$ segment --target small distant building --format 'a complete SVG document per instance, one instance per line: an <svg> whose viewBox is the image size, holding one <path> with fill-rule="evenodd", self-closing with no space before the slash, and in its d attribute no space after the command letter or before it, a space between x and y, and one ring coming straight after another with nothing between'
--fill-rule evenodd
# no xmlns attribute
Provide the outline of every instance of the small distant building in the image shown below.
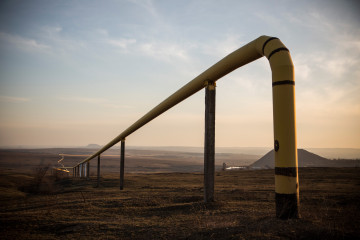
<svg viewBox="0 0 360 240"><path fill-rule="evenodd" d="M69 171L67 169L59 168L54 167L52 170L52 175L58 178L60 178L69 177Z"/></svg>
<svg viewBox="0 0 360 240"><path fill-rule="evenodd" d="M227 167L226 170L246 170L250 168L247 166L233 166L231 167Z"/></svg>
<svg viewBox="0 0 360 240"><path fill-rule="evenodd" d="M225 163L223 163L222 167L222 171L235 170L245 170L250 169L249 166L229 166Z"/></svg>

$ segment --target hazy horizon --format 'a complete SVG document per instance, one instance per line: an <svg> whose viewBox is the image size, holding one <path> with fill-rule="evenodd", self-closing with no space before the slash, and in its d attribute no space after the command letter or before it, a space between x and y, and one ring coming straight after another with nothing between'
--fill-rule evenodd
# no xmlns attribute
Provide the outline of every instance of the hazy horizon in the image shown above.
<svg viewBox="0 0 360 240"><path fill-rule="evenodd" d="M310 152L321 156L330 159L360 159L360 148L307 148L298 147L298 149L304 149ZM174 152L197 153L203 153L204 149L202 145L197 147L193 146L141 146L127 145L126 148L128 150L134 150L155 151ZM0 146L0 150L6 150L10 149L15 150L25 150L32 149L30 150L62 149L66 149L66 151L61 153L74 154L70 152L73 150L75 151L78 149L88 149L90 155L99 150L103 145L98 145L90 148L87 146L12 146L4 147ZM273 147L217 147L217 145L215 150L216 154L228 153L233 154L240 154L262 156L273 150ZM117 152L120 148L119 143L105 152L105 156L107 153L117 149Z"/></svg>
<svg viewBox="0 0 360 240"><path fill-rule="evenodd" d="M360 22L358 1L309 1L254 1L248 2L229 0L224 2L191 0L185 1L120 0L116 1L53 1L34 0L30 1L1 1L0 7L0 147L21 146L84 146L93 142L104 146L159 103L225 56L261 35L277 36L289 48L295 67L297 138L298 148L360 148ZM216 118L216 147L273 146L273 128L271 74L268 59L262 58L239 69L217 81ZM200 91L141 128L127 138L127 146L202 146L204 131L204 91Z"/></svg>
<svg viewBox="0 0 360 240"><path fill-rule="evenodd" d="M21 145L0 145L1 150L2 149L10 148L14 149L17 148L27 148L31 149L38 148L89 148L89 146L87 145L91 145L93 144L81 145L23 145L19 144ZM202 148L205 146L196 146L174 145L128 145L127 143L126 147L137 148ZM235 148L233 149L239 148L237 149L246 148L262 148L273 149L273 146L214 146L217 148ZM296 148L301 149L305 149L309 148L314 149L360 149L360 146L359 148L355 147L310 147L312 146L305 147L299 146ZM116 144L111 148L118 148L120 147L120 143ZM107 142L103 144L94 144L94 145L98 145L98 147L103 147ZM96 147L93 148L96 149Z"/></svg>

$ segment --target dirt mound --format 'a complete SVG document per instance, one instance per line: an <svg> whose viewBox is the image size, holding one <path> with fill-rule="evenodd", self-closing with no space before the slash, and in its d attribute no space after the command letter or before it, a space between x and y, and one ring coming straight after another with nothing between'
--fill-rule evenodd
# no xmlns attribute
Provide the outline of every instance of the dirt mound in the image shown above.
<svg viewBox="0 0 360 240"><path fill-rule="evenodd" d="M359 164L359 160L330 160L326 158L320 156L303 149L298 149L298 161L299 167L353 167ZM274 156L274 150L272 150L266 154L261 158L257 161L253 163L250 167L257 168L274 168L275 163Z"/></svg>

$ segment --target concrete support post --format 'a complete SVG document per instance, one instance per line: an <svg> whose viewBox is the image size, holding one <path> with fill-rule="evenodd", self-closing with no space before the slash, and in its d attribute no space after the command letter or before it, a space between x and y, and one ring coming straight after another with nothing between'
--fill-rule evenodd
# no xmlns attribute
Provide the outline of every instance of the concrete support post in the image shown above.
<svg viewBox="0 0 360 240"><path fill-rule="evenodd" d="M80 166L81 165L77 166L77 177L81 176L80 175Z"/></svg>
<svg viewBox="0 0 360 240"><path fill-rule="evenodd" d="M98 155L97 166L97 187L101 186L100 185L100 155Z"/></svg>
<svg viewBox="0 0 360 240"><path fill-rule="evenodd" d="M215 88L216 86L214 82L209 82L205 90L205 128L204 151L204 199L205 203L214 201L214 186L215 164L215 106L216 92Z"/></svg>
<svg viewBox="0 0 360 240"><path fill-rule="evenodd" d="M90 161L88 161L86 165L87 165L86 168L87 172L86 175L87 179L90 179Z"/></svg>
<svg viewBox="0 0 360 240"><path fill-rule="evenodd" d="M120 190L123 190L124 184L124 171L125 155L125 139L124 139L122 140L121 141L120 158Z"/></svg>
<svg viewBox="0 0 360 240"><path fill-rule="evenodd" d="M82 178L82 164L80 164L79 167L79 178Z"/></svg>

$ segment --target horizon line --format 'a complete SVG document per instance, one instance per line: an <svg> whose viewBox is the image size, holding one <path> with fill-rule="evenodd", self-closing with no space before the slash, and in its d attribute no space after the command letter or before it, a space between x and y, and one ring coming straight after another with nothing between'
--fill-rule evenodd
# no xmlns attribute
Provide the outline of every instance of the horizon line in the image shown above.
<svg viewBox="0 0 360 240"><path fill-rule="evenodd" d="M21 145L0 145L0 149L44 149L49 148L47 149L56 148L80 148L97 149L97 147L101 147L105 145L94 144L82 145L27 145L23 145L19 144ZM195 146L163 145L127 145L127 147L134 148L202 148L205 146ZM359 149L360 151L360 147L323 147L299 146L296 148L301 149ZM262 148L273 149L273 147L267 146L217 146L214 148ZM110 148L118 148L121 146L114 145L114 146ZM95 147L89 147L89 145L98 145Z"/></svg>

